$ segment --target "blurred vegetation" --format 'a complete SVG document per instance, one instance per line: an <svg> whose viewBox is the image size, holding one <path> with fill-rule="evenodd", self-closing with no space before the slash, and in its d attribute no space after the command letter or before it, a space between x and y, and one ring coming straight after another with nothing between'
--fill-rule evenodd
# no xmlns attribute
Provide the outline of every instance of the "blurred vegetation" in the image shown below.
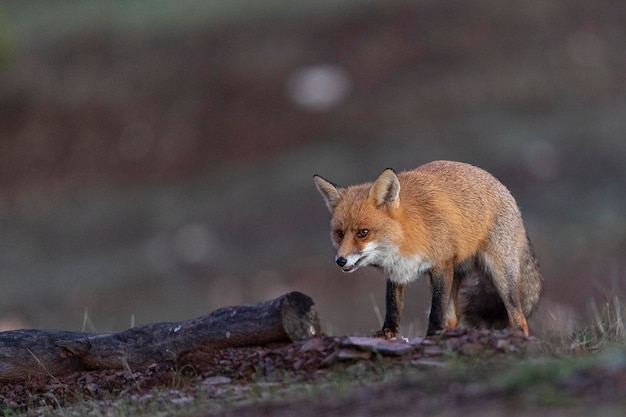
<svg viewBox="0 0 626 417"><path fill-rule="evenodd" d="M99 29L111 29L115 31L147 32L151 34L161 31L187 31L211 24L236 21L257 20L279 15L286 16L297 16L336 12L357 7L367 7L371 4L385 4L374 0L345 0L339 1L321 0L314 4L295 2L284 0L270 0L262 2L251 2L243 0L226 1L222 0L182 0L174 2L163 0L103 1L93 0L69 1L36 1L4 0L2 6L3 12L10 21L11 31L20 42L37 42L43 37L60 38Z"/></svg>
<svg viewBox="0 0 626 417"><path fill-rule="evenodd" d="M626 176L626 85L625 32L626 6L611 2L583 4L552 0L511 5L485 0L471 3L349 1L305 3L276 0L259 3L236 1L3 1L0 5L0 188L0 318L10 326L81 328L87 316L96 330L126 328L135 316L138 323L183 319L226 304L259 301L296 288L314 297L328 333L367 333L378 326L375 310L383 305L384 281L372 270L345 277L333 266L325 209L311 182L314 172L344 184L372 180L383 168L409 169L433 159L457 159L483 166L509 186L519 202L546 278L544 301L532 327L547 337L575 338L595 302L598 317L615 309L602 310L606 299L624 299ZM423 335L429 288L424 282L412 285L404 316L405 334Z"/></svg>

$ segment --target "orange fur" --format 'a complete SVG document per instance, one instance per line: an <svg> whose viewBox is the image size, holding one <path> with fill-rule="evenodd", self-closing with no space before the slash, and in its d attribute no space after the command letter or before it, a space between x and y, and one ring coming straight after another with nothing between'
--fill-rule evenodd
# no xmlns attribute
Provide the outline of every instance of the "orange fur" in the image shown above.
<svg viewBox="0 0 626 417"><path fill-rule="evenodd" d="M428 335L443 327L454 327L463 322L477 323L479 319L464 316L458 294L466 274L482 270L480 277L494 287L507 311L509 324L528 334L527 316L538 301L542 280L515 201L505 186L486 171L464 163L444 161L435 161L408 172L397 174L391 169L385 170L375 182L341 188L318 176L313 178L331 213L331 238L337 250L336 260L345 272L351 272L362 266L372 265L381 267L393 285L388 287L387 318L381 334L395 334L399 329L398 301L391 291L404 294L396 288L425 275L430 277L433 293Z"/></svg>

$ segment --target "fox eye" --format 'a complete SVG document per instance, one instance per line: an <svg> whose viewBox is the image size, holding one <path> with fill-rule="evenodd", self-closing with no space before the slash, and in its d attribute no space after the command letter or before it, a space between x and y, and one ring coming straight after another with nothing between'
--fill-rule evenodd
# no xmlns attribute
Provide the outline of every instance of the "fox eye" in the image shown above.
<svg viewBox="0 0 626 417"><path fill-rule="evenodd" d="M360 229L357 233L357 237L360 238L364 238L368 235L369 231L368 229Z"/></svg>
<svg viewBox="0 0 626 417"><path fill-rule="evenodd" d="M342 239L344 236L344 232L341 230L339 229L335 231L336 236L340 239Z"/></svg>

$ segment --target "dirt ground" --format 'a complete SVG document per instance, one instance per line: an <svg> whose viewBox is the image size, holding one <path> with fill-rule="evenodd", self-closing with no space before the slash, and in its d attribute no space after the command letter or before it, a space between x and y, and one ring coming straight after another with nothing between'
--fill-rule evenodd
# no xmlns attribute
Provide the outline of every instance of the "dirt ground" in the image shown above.
<svg viewBox="0 0 626 417"><path fill-rule="evenodd" d="M85 412L85 406L104 409L116 398L122 398L143 413L174 412L177 404L182 405L178 412L185 415L208 416L286 416L295 414L304 416L431 415L531 415L540 411L542 415L614 415L626 405L622 393L626 386L626 367L623 359L610 358L592 366L568 368L567 363L551 364L547 359L545 346L537 339L506 331L472 330L447 330L434 338L418 338L408 341L388 341L359 337L319 337L302 342L217 350L195 349L180 356L175 365L154 365L142 370L117 370L82 372L63 377L40 378L19 384L0 385L2 407L13 412L27 411L28 415L54 412L67 413L79 406ZM516 370L520 363L531 367L525 371ZM298 386L318 387L311 390L297 390ZM265 396L253 393L260 390L273 393Z"/></svg>
<svg viewBox="0 0 626 417"><path fill-rule="evenodd" d="M357 364L367 366L381 362L390 367L408 364L417 367L423 364L444 364L443 355L455 354L488 358L512 356L523 357L541 351L539 340L504 331L470 330L450 330L444 334L432 339L417 338L413 340L386 342L381 339L364 338L318 337L304 342L288 343L238 348L216 349L195 348L190 351L181 353L174 364L155 364L143 369L133 371L129 369L80 372L61 377L40 377L17 384L5 384L0 387L0 396L3 406L18 410L35 405L68 406L75 402L93 399L100 400L121 395L142 395L154 389L176 389L193 393L200 385L210 390L218 385L246 385L260 380L277 381L305 381L313 379L319 373Z"/></svg>

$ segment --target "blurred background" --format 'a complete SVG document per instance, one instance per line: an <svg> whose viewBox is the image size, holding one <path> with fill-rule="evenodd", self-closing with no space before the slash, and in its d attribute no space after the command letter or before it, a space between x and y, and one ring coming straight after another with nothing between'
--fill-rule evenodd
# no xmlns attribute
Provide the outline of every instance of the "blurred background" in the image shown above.
<svg viewBox="0 0 626 417"><path fill-rule="evenodd" d="M99 331L119 330L149 322L182 320L207 313L218 307L268 299L296 289L313 297L325 331L332 334L366 334L378 328L384 309L384 279L373 269L344 275L334 263L328 228L328 213L311 180L316 173L343 185L374 180L383 168L410 169L434 159L460 160L484 167L508 186L518 201L545 276L544 298L533 325L536 333L573 328L587 313L591 302L600 307L626 294L626 3L614 1L579 2L552 0L517 2L481 1L319 1L315 2L218 0L54 1L0 1L0 324L3 329L25 327ZM412 336L425 334L430 289L426 281L411 285L403 319L403 333Z"/></svg>

